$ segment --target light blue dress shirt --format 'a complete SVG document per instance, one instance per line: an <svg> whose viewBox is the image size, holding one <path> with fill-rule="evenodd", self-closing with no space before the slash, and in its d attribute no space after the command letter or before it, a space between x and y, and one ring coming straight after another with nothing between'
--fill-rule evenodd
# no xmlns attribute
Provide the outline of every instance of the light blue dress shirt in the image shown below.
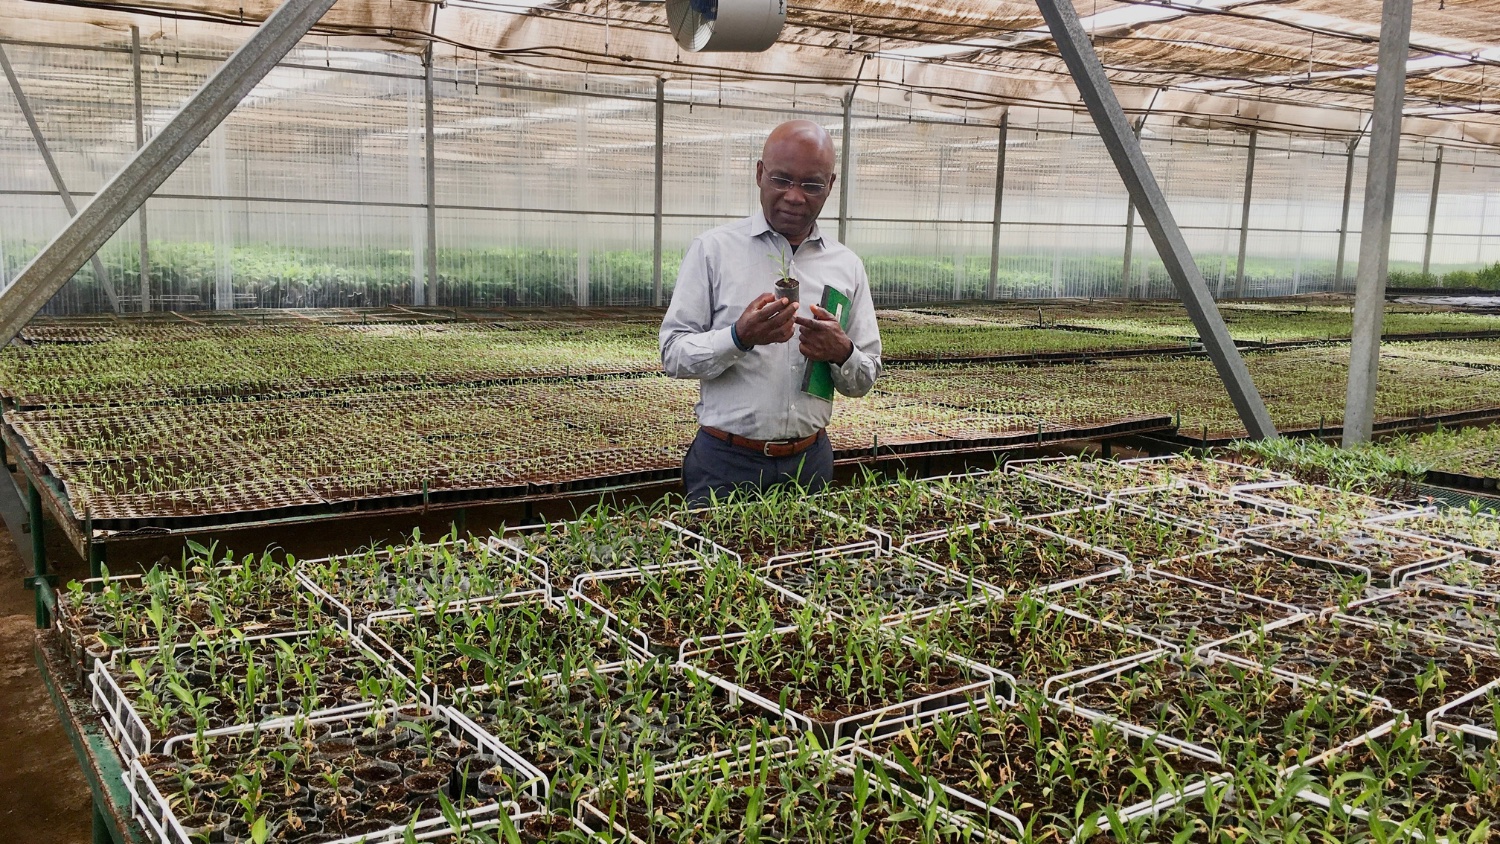
<svg viewBox="0 0 1500 844"><path fill-rule="evenodd" d="M779 273L780 254L792 255L788 241L769 226L761 212L702 234L694 240L685 255L659 336L664 371L671 377L700 379L700 399L695 408L699 424L757 440L783 440L805 437L826 426L832 414L832 402L801 391L807 361L800 352L796 335L786 343L758 346L745 353L735 345L730 329L749 303L762 293L771 292ZM824 288L831 285L849 299L852 308L846 332L855 348L843 365L830 364L836 390L847 397L859 397L869 393L881 371L881 343L867 276L862 261L849 248L822 234L816 226L792 257L795 278L799 280L800 315L811 317L810 304L821 302Z"/></svg>

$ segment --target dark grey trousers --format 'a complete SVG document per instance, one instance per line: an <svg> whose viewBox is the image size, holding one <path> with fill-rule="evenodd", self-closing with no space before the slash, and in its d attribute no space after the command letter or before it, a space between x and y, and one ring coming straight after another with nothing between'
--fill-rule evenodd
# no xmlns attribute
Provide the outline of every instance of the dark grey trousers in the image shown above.
<svg viewBox="0 0 1500 844"><path fill-rule="evenodd" d="M796 481L813 491L820 491L831 482L833 473L833 452L826 433L822 433L813 445L799 454L788 457L769 457L738 446L733 446L700 430L685 456L683 472L687 501L694 506L708 504L711 494L723 498L736 489L745 488L763 491L773 486Z"/></svg>

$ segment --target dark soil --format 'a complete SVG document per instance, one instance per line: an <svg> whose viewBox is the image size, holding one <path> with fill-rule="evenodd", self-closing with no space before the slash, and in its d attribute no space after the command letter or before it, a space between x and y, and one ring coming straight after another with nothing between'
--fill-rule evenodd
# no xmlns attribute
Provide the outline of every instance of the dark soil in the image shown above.
<svg viewBox="0 0 1500 844"><path fill-rule="evenodd" d="M1100 510L1085 509L1076 513L1063 514L1037 519L1034 523L1046 529L1091 545L1124 555L1139 566L1205 551L1223 544L1217 537L1197 530L1136 514L1118 507L1108 507Z"/></svg>
<svg viewBox="0 0 1500 844"><path fill-rule="evenodd" d="M802 553L865 541L873 537L861 525L806 511L787 513L764 511L751 507L726 506L703 512L674 514L671 518L673 522L741 556L743 561L753 565L777 556Z"/></svg>
<svg viewBox="0 0 1500 844"><path fill-rule="evenodd" d="M1405 628L1461 640L1489 647L1500 646L1500 611L1492 599L1426 589L1406 589L1393 598L1362 606L1353 611L1351 615L1384 624L1399 624Z"/></svg>
<svg viewBox="0 0 1500 844"><path fill-rule="evenodd" d="M926 486L909 484L895 484L843 495L834 495L818 500L818 505L838 515L866 525L890 536L895 546L903 545L911 536L979 522L986 516L982 509L940 494Z"/></svg>
<svg viewBox="0 0 1500 844"><path fill-rule="evenodd" d="M1254 532L1246 537L1280 553L1366 566L1374 576L1389 578L1394 569L1450 555L1452 550L1385 532L1358 528L1353 525L1340 525L1322 531L1316 526L1289 525L1273 529Z"/></svg>
<svg viewBox="0 0 1500 844"><path fill-rule="evenodd" d="M1498 765L1493 750L1483 751L1457 743L1416 742L1413 734L1404 733L1379 740L1385 749L1378 752L1366 745L1326 762L1326 784L1345 772L1366 771L1385 776L1376 800L1360 803L1362 807L1391 822L1398 822L1425 810L1431 812L1439 833L1450 832L1453 840L1467 840L1467 834L1486 821L1492 830L1500 827L1500 789L1495 786ZM1368 782L1354 780L1349 786L1356 793L1368 787ZM1472 786L1471 772L1489 787L1481 790ZM1354 798L1355 793L1343 793L1343 798Z"/></svg>
<svg viewBox="0 0 1500 844"><path fill-rule="evenodd" d="M767 579L797 595L846 617L912 613L986 595L979 586L960 576L918 565L912 557L906 555L888 556L867 553L819 556L780 566L766 573Z"/></svg>

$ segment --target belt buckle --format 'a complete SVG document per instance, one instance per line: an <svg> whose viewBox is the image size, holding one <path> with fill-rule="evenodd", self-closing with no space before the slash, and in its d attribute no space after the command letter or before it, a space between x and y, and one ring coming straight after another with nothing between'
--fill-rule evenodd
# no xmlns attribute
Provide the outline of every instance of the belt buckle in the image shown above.
<svg viewBox="0 0 1500 844"><path fill-rule="evenodd" d="M771 447L775 444L771 441L765 441L762 448L763 456L771 457Z"/></svg>

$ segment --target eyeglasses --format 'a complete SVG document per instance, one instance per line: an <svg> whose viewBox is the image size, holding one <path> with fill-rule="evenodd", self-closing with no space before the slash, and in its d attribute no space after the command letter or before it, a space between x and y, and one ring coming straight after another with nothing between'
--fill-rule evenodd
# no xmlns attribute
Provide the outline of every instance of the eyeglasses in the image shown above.
<svg viewBox="0 0 1500 844"><path fill-rule="evenodd" d="M782 177L769 175L765 177L772 189L778 192L785 192L791 189L794 185L798 186L805 195L811 197L820 197L828 190L828 185L820 182L798 182Z"/></svg>

